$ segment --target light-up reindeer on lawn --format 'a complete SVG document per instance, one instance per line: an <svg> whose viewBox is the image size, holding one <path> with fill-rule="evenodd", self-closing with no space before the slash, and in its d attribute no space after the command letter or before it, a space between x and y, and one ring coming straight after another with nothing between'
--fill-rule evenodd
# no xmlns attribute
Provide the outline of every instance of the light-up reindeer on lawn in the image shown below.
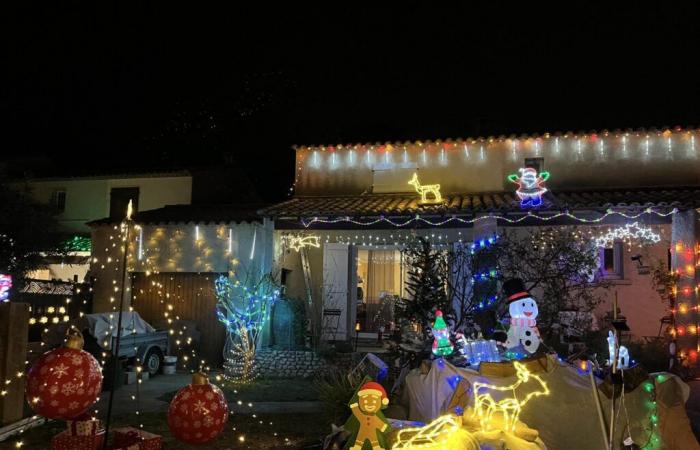
<svg viewBox="0 0 700 450"><path fill-rule="evenodd" d="M417 193L421 195L420 203L438 203L442 202L442 199L440 191L440 184L421 185L419 181L416 173L413 173L413 177L408 183L409 185L413 185ZM435 198L432 200L428 200L426 196L430 194Z"/></svg>
<svg viewBox="0 0 700 450"><path fill-rule="evenodd" d="M549 390L545 382L537 375L530 373L524 365L518 362L513 362L516 371L517 381L509 386L497 386L480 382L474 382L473 384L475 403L474 410L474 414L478 419L481 426L482 430L488 430L492 428L491 423L497 413L501 413L505 431L513 432L523 408L532 398L549 394ZM539 391L537 388L525 396L522 400L518 400L517 396L515 391L522 385L529 383L532 380L539 384ZM489 392L479 393L483 389L498 391L512 391L514 397L506 398L496 402Z"/></svg>

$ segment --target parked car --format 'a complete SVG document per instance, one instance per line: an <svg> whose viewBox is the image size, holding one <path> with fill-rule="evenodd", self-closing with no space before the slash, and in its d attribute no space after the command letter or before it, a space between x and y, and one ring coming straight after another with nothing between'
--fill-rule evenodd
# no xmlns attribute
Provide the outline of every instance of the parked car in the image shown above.
<svg viewBox="0 0 700 450"><path fill-rule="evenodd" d="M134 362L138 359L151 376L159 372L162 366L164 356L168 354L169 348L169 336L167 330L157 330L141 318L139 314L135 312L122 312L122 330L118 358L124 361ZM97 357L103 352L107 351L111 353L116 347L118 317L117 313L86 314L76 326L82 331L85 339L85 350L91 352Z"/></svg>

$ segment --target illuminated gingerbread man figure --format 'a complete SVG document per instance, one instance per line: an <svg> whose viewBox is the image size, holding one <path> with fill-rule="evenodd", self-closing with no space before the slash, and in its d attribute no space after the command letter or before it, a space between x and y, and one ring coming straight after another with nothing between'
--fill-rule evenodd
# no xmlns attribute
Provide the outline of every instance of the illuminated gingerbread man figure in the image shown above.
<svg viewBox="0 0 700 450"><path fill-rule="evenodd" d="M358 393L358 402L350 404L351 412L359 422L359 428L353 445L349 450L361 450L366 441L370 442L372 450L383 450L384 448L380 443L380 434L385 432L390 427L380 415L380 410L386 408L389 402L385 389L378 383L370 381L363 384Z"/></svg>
<svg viewBox="0 0 700 450"><path fill-rule="evenodd" d="M541 205L542 201L542 195L547 192L547 188L543 186L543 183L548 180L550 176L549 172L544 171L539 173L533 168L528 167L519 169L520 175L512 174L508 176L508 180L518 185L518 189L516 190L516 194L521 201L521 208L532 207L537 207Z"/></svg>

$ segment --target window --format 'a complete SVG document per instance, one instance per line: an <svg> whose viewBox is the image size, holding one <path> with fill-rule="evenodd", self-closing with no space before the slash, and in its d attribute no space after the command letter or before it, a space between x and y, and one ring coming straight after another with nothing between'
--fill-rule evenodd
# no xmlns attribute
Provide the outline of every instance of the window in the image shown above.
<svg viewBox="0 0 700 450"><path fill-rule="evenodd" d="M393 320L393 310L396 299L402 295L404 286L404 268L402 264L402 254L397 250L373 250L359 249L357 260L357 319L363 332L379 332L383 327L386 332L390 329L390 324Z"/></svg>
<svg viewBox="0 0 700 450"><path fill-rule="evenodd" d="M612 279L620 279L624 278L623 261L624 250L622 242L615 242L612 248L602 248L600 251L600 268L604 277Z"/></svg>
<svg viewBox="0 0 700 450"><path fill-rule="evenodd" d="M536 157L538 158L525 158L524 163L524 167L529 168L534 168L539 174L543 169L544 171L544 158L540 157Z"/></svg>
<svg viewBox="0 0 700 450"><path fill-rule="evenodd" d="M65 189L58 189L53 191L51 199L51 203L54 208L59 212L57 213L62 213L65 211L66 199L66 193Z"/></svg>
<svg viewBox="0 0 700 450"><path fill-rule="evenodd" d="M110 217L114 219L123 219L126 215L128 204L131 199L134 213L138 211L139 187L128 187L126 188L112 188L110 196Z"/></svg>

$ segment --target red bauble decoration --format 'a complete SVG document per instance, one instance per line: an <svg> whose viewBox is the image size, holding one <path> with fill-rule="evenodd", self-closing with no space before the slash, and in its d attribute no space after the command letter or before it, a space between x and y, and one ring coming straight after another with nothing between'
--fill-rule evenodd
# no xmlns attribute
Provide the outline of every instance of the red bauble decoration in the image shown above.
<svg viewBox="0 0 700 450"><path fill-rule="evenodd" d="M190 445L200 445L210 442L221 434L228 419L228 406L224 395L218 387L209 383L205 374L195 373L191 384L179 390L170 404L168 414L168 424L171 432L179 440Z"/></svg>
<svg viewBox="0 0 700 450"><path fill-rule="evenodd" d="M27 373L26 398L29 404L36 414L50 419L61 420L71 420L87 412L96 401L101 391L103 378L100 367L96 359L90 354L82 349L83 343L82 337L73 335L68 337L66 346L52 350L43 354L32 366Z"/></svg>

